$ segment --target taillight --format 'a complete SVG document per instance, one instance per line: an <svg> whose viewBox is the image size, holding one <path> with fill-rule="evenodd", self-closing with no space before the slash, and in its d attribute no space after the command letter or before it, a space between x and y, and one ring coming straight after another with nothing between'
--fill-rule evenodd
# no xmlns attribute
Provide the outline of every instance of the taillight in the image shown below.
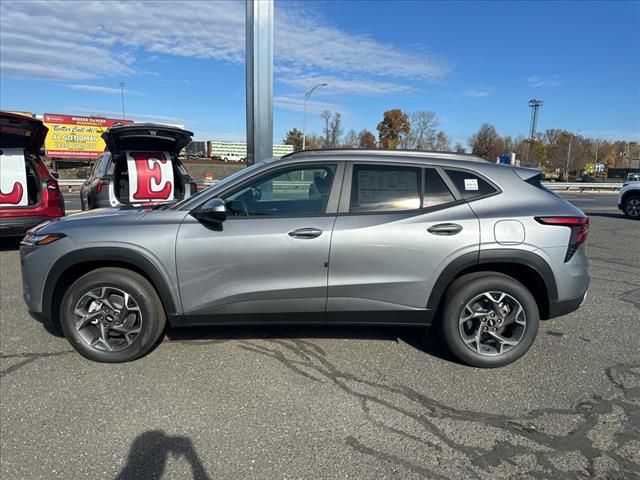
<svg viewBox="0 0 640 480"><path fill-rule="evenodd" d="M583 216L585 217L535 217L536 221L545 225L563 226L571 228L571 232L568 249L564 261L567 262L571 259L580 245L585 242L589 231L589 217Z"/></svg>
<svg viewBox="0 0 640 480"><path fill-rule="evenodd" d="M59 186L58 181L52 178L50 178L46 180L46 189L48 190L52 190L56 191L59 190Z"/></svg>
<svg viewBox="0 0 640 480"><path fill-rule="evenodd" d="M97 189L97 193L100 193L103 187L104 186L108 186L110 181L109 178L100 178L97 184L96 189Z"/></svg>

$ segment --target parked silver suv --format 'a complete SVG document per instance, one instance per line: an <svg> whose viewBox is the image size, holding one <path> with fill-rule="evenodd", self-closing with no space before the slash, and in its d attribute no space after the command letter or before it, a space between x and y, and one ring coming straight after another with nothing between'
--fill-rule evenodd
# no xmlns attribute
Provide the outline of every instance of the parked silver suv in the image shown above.
<svg viewBox="0 0 640 480"><path fill-rule="evenodd" d="M66 337L81 354L96 361L121 362L135 359L151 349L168 322L174 326L268 323L321 323L427 325L438 321L446 344L461 361L480 367L497 367L515 361L527 351L536 337L539 321L572 312L584 302L589 282L586 258L582 246L588 231L588 216L539 184L539 171L493 164L472 156L426 152L322 150L295 153L271 162L256 164L225 179L213 187L179 203L151 208L125 207L84 212L42 225L25 237L21 249L25 302L36 319L60 324Z"/></svg>

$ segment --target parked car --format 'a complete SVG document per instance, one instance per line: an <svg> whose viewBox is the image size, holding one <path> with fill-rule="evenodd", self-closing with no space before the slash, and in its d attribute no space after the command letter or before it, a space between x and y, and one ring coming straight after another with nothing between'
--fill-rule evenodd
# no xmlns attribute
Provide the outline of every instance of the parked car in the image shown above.
<svg viewBox="0 0 640 480"><path fill-rule="evenodd" d="M48 170L40 156L40 152L48 130L41 121L31 117L0 111L0 237L23 236L27 230L50 219L60 217L65 214L64 200L57 181Z"/></svg>
<svg viewBox="0 0 640 480"><path fill-rule="evenodd" d="M180 151L191 141L193 133L176 127L152 124L123 124L113 126L101 135L108 148L95 162L81 189L80 195L82 210L88 210L96 208L148 203L164 203L188 198L197 191L196 181L187 172L178 156Z"/></svg>
<svg viewBox="0 0 640 480"><path fill-rule="evenodd" d="M640 219L640 181L624 183L619 193L618 202L618 208L623 212L626 217L634 219Z"/></svg>
<svg viewBox="0 0 640 480"><path fill-rule="evenodd" d="M21 247L25 302L33 316L45 322L59 323L68 340L84 357L103 362L131 361L149 351L162 333L167 321L173 326L272 323L328 323L409 325L426 326L439 321L446 344L461 361L480 367L498 367L515 361L529 349L536 336L540 320L573 312L584 302L590 280L583 246L590 221L579 209L541 186L539 170L493 164L469 155L373 150L299 151L272 162L255 164L226 178L211 188L178 203L152 208L119 208L80 213L43 226L26 237Z"/></svg>

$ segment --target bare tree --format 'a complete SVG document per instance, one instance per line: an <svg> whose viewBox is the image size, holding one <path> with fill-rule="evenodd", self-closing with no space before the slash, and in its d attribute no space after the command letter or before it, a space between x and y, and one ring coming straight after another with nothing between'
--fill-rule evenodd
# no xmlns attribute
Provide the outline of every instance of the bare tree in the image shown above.
<svg viewBox="0 0 640 480"><path fill-rule="evenodd" d="M333 113L328 110L326 110L321 113L321 118L323 118L325 122L324 135L325 142L323 143L324 147L329 147L328 143L330 138L330 126L329 124Z"/></svg>
<svg viewBox="0 0 640 480"><path fill-rule="evenodd" d="M343 144L345 147L354 148L358 148L359 144L359 138L357 133L355 130L351 129L347 133L344 138L344 140Z"/></svg>
<svg viewBox="0 0 640 480"><path fill-rule="evenodd" d="M462 154L466 152L465 148L463 146L460 142L456 142L455 146L454 147L454 151L457 153Z"/></svg>
<svg viewBox="0 0 640 480"><path fill-rule="evenodd" d="M333 117L329 123L329 128L327 137L328 141L328 146L331 148L335 148L339 146L341 137L342 137L341 114L336 112Z"/></svg>
<svg viewBox="0 0 640 480"><path fill-rule="evenodd" d="M436 114L430 111L419 111L411 113L410 119L410 132L401 138L400 143L402 148L411 149L416 149L431 150L436 149L437 139L437 128L439 124L439 120Z"/></svg>

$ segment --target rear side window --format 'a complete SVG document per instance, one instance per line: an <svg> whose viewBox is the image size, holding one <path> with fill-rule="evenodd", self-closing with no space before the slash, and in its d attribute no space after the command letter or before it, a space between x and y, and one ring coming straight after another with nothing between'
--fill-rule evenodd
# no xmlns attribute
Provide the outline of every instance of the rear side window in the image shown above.
<svg viewBox="0 0 640 480"><path fill-rule="evenodd" d="M373 212L398 211L419 209L421 204L421 169L412 167L379 165L354 165L352 179L350 206L349 212Z"/></svg>
<svg viewBox="0 0 640 480"><path fill-rule="evenodd" d="M470 172L457 170L451 170L447 169L446 172L464 199L467 200L476 198L492 194L496 192L496 189L480 177Z"/></svg>
<svg viewBox="0 0 640 480"><path fill-rule="evenodd" d="M425 169L425 184L423 202L422 208L427 208L455 201L455 199L450 191L436 170L429 168Z"/></svg>

